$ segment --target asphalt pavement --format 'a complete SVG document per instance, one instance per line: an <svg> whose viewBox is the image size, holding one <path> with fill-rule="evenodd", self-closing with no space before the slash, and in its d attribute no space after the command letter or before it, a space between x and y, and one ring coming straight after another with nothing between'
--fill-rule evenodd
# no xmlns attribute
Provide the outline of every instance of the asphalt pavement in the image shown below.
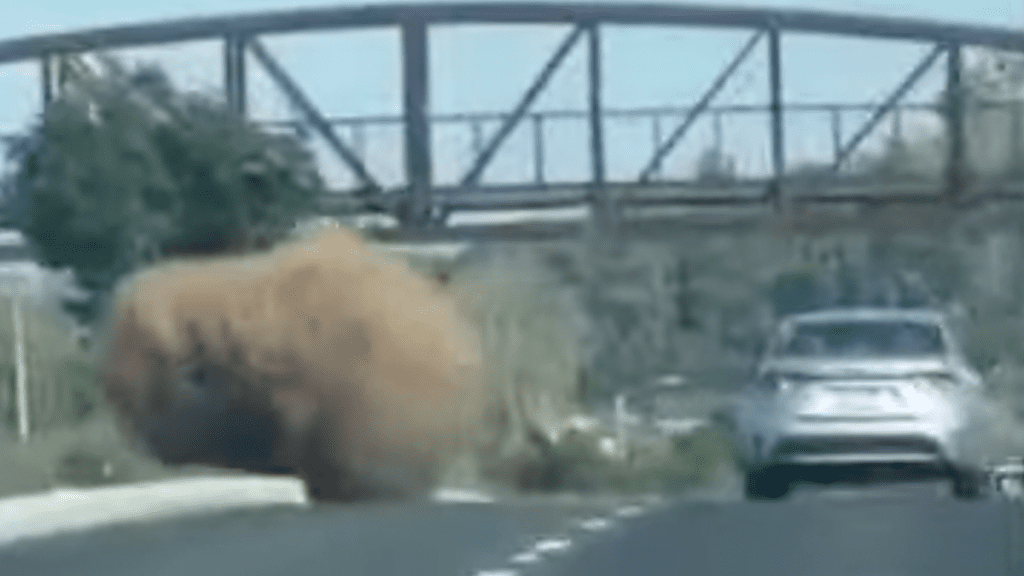
<svg viewBox="0 0 1024 576"><path fill-rule="evenodd" d="M479 567L502 563L510 554L544 540L544 534L558 534L573 517L587 518L606 505L559 503L540 498L515 504L461 503L430 503L395 505L320 505L305 509L287 508L219 514L213 517L133 524L82 533L16 542L0 549L0 573L4 576L37 575L130 576L194 576L208 574L219 576L380 575L436 575L477 574Z"/></svg>
<svg viewBox="0 0 1024 576"><path fill-rule="evenodd" d="M905 576L1024 575L1021 504L996 495L970 502L953 500L943 484L925 483L854 487L802 487L787 500L775 502L747 501L681 503L635 520L629 529L548 564L542 573L551 575L638 576L677 574L709 576Z"/></svg>
<svg viewBox="0 0 1024 576"><path fill-rule="evenodd" d="M705 492L654 504L620 502L568 503L540 498L522 502L337 506L238 512L209 518L159 522L16 543L0 549L0 574L7 576L229 575L274 576L336 575L443 576L520 576L539 575L632 576L679 574L699 576L862 576L1019 575L1024 574L1021 505L997 495L971 502L954 501L939 484L856 487L800 487L782 502L746 502L733 493Z"/></svg>

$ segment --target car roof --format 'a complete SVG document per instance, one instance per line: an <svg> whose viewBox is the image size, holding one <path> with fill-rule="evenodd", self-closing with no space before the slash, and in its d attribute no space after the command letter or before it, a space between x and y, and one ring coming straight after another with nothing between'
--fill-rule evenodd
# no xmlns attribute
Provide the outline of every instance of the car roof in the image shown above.
<svg viewBox="0 0 1024 576"><path fill-rule="evenodd" d="M936 324L945 321L945 315L940 311L932 309L911 309L872 307L848 307L846 308L831 308L788 315L781 320L786 324L795 324L844 321L898 320Z"/></svg>

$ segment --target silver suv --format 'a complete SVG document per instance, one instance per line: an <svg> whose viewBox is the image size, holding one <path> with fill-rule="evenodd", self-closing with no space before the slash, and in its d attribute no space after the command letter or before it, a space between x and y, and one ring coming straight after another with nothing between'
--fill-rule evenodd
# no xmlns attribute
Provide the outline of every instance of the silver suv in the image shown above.
<svg viewBox="0 0 1024 576"><path fill-rule="evenodd" d="M786 495L794 482L820 475L825 482L870 477L882 468L902 476L923 473L951 478L956 497L977 497L985 480L965 441L972 426L971 398L980 395L982 377L967 364L943 314L927 310L851 308L802 313L784 318L771 337L754 379L736 398L730 417L740 458L746 473L746 496L753 498L777 498Z"/></svg>

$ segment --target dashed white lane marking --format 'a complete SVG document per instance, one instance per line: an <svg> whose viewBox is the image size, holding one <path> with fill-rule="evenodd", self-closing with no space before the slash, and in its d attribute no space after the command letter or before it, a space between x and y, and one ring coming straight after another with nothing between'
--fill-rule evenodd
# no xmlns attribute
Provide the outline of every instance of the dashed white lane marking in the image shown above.
<svg viewBox="0 0 1024 576"><path fill-rule="evenodd" d="M581 529L589 531L599 531L608 529L612 526L612 522L604 518L597 517L585 519L579 522L578 525Z"/></svg>
<svg viewBox="0 0 1024 576"><path fill-rule="evenodd" d="M530 549L511 556L508 563L521 565L532 564L542 561L544 554L556 554L568 550L572 545L572 540L564 536L557 536L540 540L534 543ZM592 517L572 522L575 528L593 532L609 529L614 525L613 521L603 517ZM646 511L644 507L637 505L628 505L620 507L613 511L614 516L625 518L640 516ZM519 576L519 572L514 569L498 569L478 571L474 576Z"/></svg>
<svg viewBox="0 0 1024 576"><path fill-rule="evenodd" d="M566 537L555 537L541 540L536 542L530 549L515 555L510 558L509 562L515 564L532 564L540 561L543 554L563 552L572 546L572 541Z"/></svg>
<svg viewBox="0 0 1024 576"><path fill-rule="evenodd" d="M531 564L539 561L542 557L536 552L532 551L528 551L512 556L509 561L514 564Z"/></svg>
<svg viewBox="0 0 1024 576"><path fill-rule="evenodd" d="M571 547L572 541L568 538L563 537L561 538L551 538L539 541L534 546L534 551L538 553L559 552L563 551Z"/></svg>
<svg viewBox="0 0 1024 576"><path fill-rule="evenodd" d="M615 510L614 515L625 518L634 517L641 515L644 511L643 507L636 505L627 505L619 508Z"/></svg>

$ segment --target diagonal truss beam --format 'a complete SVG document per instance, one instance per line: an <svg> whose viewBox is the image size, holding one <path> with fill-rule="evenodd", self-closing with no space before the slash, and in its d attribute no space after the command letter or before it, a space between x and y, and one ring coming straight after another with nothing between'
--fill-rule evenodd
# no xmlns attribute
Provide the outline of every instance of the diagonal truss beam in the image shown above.
<svg viewBox="0 0 1024 576"><path fill-rule="evenodd" d="M710 105L715 96L720 92L728 80L746 59L759 41L764 35L766 31L762 30L753 35L716 79L694 107L690 111L683 121L656 150L652 158L639 176L639 182L647 183L653 175L657 173L664 159L683 137L697 119Z"/></svg>
<svg viewBox="0 0 1024 576"><path fill-rule="evenodd" d="M911 72L903 81L886 99L846 144L840 148L831 167L831 172L836 173L844 163L863 141L876 127L886 115L894 109L909 90L913 88L920 79L932 66L941 54L945 51L945 46L937 45Z"/></svg>
<svg viewBox="0 0 1024 576"><path fill-rule="evenodd" d="M568 54L582 35L588 29L584 26L576 26L562 42L518 103L514 110L491 139L484 147L477 159L461 181L463 186L470 186L475 185L498 149L523 117L530 106L535 100Z"/></svg>
<svg viewBox="0 0 1024 576"><path fill-rule="evenodd" d="M309 123L321 134L342 160L346 163L363 185L374 190L379 190L380 186L368 172L362 162L340 138L334 131L331 125L283 68L269 53L260 41L255 38L251 38L246 41L246 45L272 78L296 107L303 113Z"/></svg>

